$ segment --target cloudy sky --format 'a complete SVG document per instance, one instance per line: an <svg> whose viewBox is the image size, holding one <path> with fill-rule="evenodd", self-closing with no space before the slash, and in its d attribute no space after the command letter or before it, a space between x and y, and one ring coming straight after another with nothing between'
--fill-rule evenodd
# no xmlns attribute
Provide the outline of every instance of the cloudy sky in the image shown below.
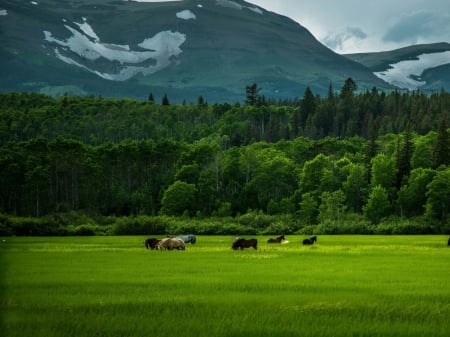
<svg viewBox="0 0 450 337"><path fill-rule="evenodd" d="M310 30L315 37L332 49L340 53L388 50L419 43L450 42L450 0L382 0L372 1L350 0L278 0L252 0L251 2L267 9L290 17Z"/></svg>
<svg viewBox="0 0 450 337"><path fill-rule="evenodd" d="M329 47L339 53L378 51L389 50L414 44L440 42L450 42L450 0L379 0L375 1L361 0L248 0L248 1L266 9L290 17L308 29L316 38ZM152 2L161 2L161 0L137 0Z"/></svg>

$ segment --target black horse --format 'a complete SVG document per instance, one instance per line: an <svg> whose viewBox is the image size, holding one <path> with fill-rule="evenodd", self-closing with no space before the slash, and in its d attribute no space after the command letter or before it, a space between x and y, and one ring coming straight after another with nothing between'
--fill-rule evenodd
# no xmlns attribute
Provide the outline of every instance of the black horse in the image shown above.
<svg viewBox="0 0 450 337"><path fill-rule="evenodd" d="M276 238L269 238L267 242L268 243L282 243L280 242L285 241L285 239L284 235L282 235Z"/></svg>
<svg viewBox="0 0 450 337"><path fill-rule="evenodd" d="M312 236L314 237L308 238L303 240L303 245L312 245L317 241L317 237L316 236Z"/></svg>
<svg viewBox="0 0 450 337"><path fill-rule="evenodd" d="M146 248L149 249L153 250L157 247L155 246L162 240L155 238L147 238L144 243Z"/></svg>
<svg viewBox="0 0 450 337"><path fill-rule="evenodd" d="M448 240L448 246L450 246L450 237Z"/></svg>
<svg viewBox="0 0 450 337"><path fill-rule="evenodd" d="M246 239L237 237L233 242L232 247L233 250L238 250L238 249L242 250L245 248L253 247L256 251L257 247L257 239Z"/></svg>

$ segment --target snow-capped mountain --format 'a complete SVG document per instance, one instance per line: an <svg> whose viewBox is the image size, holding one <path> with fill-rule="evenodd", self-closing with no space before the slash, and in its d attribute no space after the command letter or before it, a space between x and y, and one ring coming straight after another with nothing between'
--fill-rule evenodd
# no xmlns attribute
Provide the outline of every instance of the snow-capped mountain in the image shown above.
<svg viewBox="0 0 450 337"><path fill-rule="evenodd" d="M376 76L393 85L401 89L431 91L450 90L450 44L446 43L436 43L438 44L417 45L386 52L375 53L353 54L346 55L347 57L364 65L373 71Z"/></svg>
<svg viewBox="0 0 450 337"><path fill-rule="evenodd" d="M39 0L33 1L3 0L0 5L0 91L38 91L50 94L96 94L106 96L146 98L150 92L156 95L166 93L175 101L196 101L200 95L211 101L235 101L243 99L246 85L256 82L266 96L276 98L291 98L303 95L307 85L317 94L326 93L330 83L338 90L348 77L352 77L361 89L374 87L389 88L388 84L360 64L333 52L321 44L302 26L290 19L241 0L191 0L151 3L117 0Z"/></svg>

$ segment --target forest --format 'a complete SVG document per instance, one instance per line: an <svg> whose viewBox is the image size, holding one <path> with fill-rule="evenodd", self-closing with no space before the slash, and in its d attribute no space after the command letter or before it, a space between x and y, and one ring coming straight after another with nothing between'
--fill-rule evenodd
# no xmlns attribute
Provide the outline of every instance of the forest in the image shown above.
<svg viewBox="0 0 450 337"><path fill-rule="evenodd" d="M210 104L201 96L197 102L172 105L166 95L159 104L150 92L147 100L113 99L91 96L73 96L51 97L36 93L0 93L0 235L103 234L134 234L189 230L198 234L251 233L353 233L448 234L450 230L450 134L447 123L450 119L450 93L425 94L420 92L381 92L374 88L370 91L358 92L356 83L349 78L338 92L331 87L325 97L314 95L308 87L302 97L283 101L273 101L260 95L256 84L246 86L244 103Z"/></svg>

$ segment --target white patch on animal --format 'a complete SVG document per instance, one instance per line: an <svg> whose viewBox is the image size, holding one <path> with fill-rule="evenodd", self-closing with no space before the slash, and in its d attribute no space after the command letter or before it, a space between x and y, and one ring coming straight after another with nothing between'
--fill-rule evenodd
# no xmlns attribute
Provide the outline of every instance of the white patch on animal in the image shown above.
<svg viewBox="0 0 450 337"><path fill-rule="evenodd" d="M176 17L180 19L187 20L191 20L191 19L195 20L196 19L196 15L192 12L189 10L183 10L183 11L176 13Z"/></svg>
<svg viewBox="0 0 450 337"><path fill-rule="evenodd" d="M123 81L128 79L140 73L144 75L152 74L165 68L174 62L172 59L182 53L181 46L186 40L186 35L178 32L164 31L158 33L152 37L144 40L137 45L145 51L134 51L130 49L129 45L120 45L116 44L102 43L92 27L88 24L86 18L83 23L73 23L80 28L81 32L65 23L64 27L72 33L72 36L65 40L61 40L54 37L51 32L44 31L44 39L52 44L59 46L55 48L55 56L65 63L77 66L108 80ZM93 68L91 63L99 59L105 59L111 62L120 63L115 67L119 70L114 73L103 72ZM93 61L88 64L90 65L83 64L83 60ZM150 65L145 61L153 60ZM139 65L145 62L145 65Z"/></svg>
<svg viewBox="0 0 450 337"><path fill-rule="evenodd" d="M8 15L7 10L0 10L0 16L4 16Z"/></svg>
<svg viewBox="0 0 450 337"><path fill-rule="evenodd" d="M424 70L446 64L450 64L450 51L437 53L425 54L420 54L416 60L408 60L389 65L390 68L384 71L373 73L378 77L391 84L405 89L414 90L426 84L426 82L419 79Z"/></svg>
<svg viewBox="0 0 450 337"><path fill-rule="evenodd" d="M34 1L31 1L31 4L36 5L38 5L38 2Z"/></svg>

